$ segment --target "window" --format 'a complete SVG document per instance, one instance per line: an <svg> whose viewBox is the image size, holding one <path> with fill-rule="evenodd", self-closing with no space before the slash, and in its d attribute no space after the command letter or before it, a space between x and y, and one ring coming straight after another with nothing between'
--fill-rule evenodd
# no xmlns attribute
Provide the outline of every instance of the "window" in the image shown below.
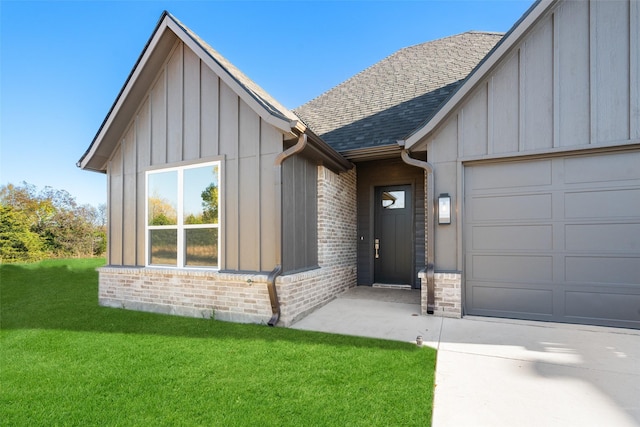
<svg viewBox="0 0 640 427"><path fill-rule="evenodd" d="M219 214L220 162L209 163L147 172L146 177L147 200L146 204L147 214L147 265L156 266L219 268Z"/></svg>
<svg viewBox="0 0 640 427"><path fill-rule="evenodd" d="M405 209L405 191L392 191L388 192L386 191L382 193L382 207L385 209Z"/></svg>

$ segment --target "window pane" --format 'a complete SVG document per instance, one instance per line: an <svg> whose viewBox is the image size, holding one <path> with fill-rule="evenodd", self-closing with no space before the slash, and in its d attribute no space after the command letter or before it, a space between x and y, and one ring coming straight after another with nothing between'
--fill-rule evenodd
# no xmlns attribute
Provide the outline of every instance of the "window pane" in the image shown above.
<svg viewBox="0 0 640 427"><path fill-rule="evenodd" d="M159 265L177 265L177 230L173 229L157 229L155 230L150 230L150 264Z"/></svg>
<svg viewBox="0 0 640 427"><path fill-rule="evenodd" d="M218 165L211 165L204 167L184 169L184 188L183 192L184 202L184 224L218 224Z"/></svg>
<svg viewBox="0 0 640 427"><path fill-rule="evenodd" d="M405 208L405 191L391 191L389 192L383 192L382 197L382 204L383 208L388 209L401 209Z"/></svg>
<svg viewBox="0 0 640 427"><path fill-rule="evenodd" d="M177 183L177 171L171 171L167 172L148 174L148 225L177 225L177 202L178 198Z"/></svg>
<svg viewBox="0 0 640 427"><path fill-rule="evenodd" d="M218 228L207 228L205 229L189 229L185 230L186 249L185 264L192 266L201 266L218 267Z"/></svg>

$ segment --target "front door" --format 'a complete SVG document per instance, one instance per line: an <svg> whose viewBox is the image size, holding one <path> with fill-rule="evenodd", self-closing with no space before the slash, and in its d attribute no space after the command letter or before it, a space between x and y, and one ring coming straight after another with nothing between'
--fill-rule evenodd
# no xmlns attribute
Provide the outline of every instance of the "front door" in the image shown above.
<svg viewBox="0 0 640 427"><path fill-rule="evenodd" d="M392 186L376 187L375 192L374 227L374 282L381 284L388 284L413 285L413 217L411 185L396 185Z"/></svg>

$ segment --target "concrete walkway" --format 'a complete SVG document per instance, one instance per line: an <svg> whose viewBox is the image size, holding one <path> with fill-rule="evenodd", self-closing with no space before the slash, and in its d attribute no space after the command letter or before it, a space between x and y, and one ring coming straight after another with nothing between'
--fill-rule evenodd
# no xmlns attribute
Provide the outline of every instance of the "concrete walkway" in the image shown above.
<svg viewBox="0 0 640 427"><path fill-rule="evenodd" d="M623 329L474 317L455 319L419 315L419 295L418 291L378 289L367 287L358 287L348 291L295 324L293 328L412 342L421 334L425 344L438 349L433 419L434 426L640 426L640 331Z"/></svg>

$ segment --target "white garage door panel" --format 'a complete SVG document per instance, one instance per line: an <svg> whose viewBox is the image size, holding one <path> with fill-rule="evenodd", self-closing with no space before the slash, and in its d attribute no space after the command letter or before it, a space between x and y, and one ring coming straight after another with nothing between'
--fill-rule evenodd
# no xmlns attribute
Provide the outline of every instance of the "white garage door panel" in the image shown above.
<svg viewBox="0 0 640 427"><path fill-rule="evenodd" d="M559 157L548 159L464 165L464 220L463 225L465 268L465 313L470 314L640 328L640 150L633 151Z"/></svg>
<svg viewBox="0 0 640 427"><path fill-rule="evenodd" d="M633 212L640 212L640 189L624 189L622 190L609 190L587 191L572 193L567 193L565 197L565 218L585 219L590 218L613 218L626 216Z"/></svg>
<svg viewBox="0 0 640 427"><path fill-rule="evenodd" d="M470 183L469 189L475 190L503 188L503 189L528 187L533 186L549 185L552 181L551 168L551 160L541 160L518 165L511 163L504 163L492 168L484 168L476 170L474 182ZM505 181L504 176L509 175L509 180Z"/></svg>
<svg viewBox="0 0 640 427"><path fill-rule="evenodd" d="M638 160L640 157L638 153L628 152L620 152L601 156L579 157L568 157L564 159L565 184L590 183L604 183L618 181L635 181L640 180L640 169L638 166Z"/></svg>

